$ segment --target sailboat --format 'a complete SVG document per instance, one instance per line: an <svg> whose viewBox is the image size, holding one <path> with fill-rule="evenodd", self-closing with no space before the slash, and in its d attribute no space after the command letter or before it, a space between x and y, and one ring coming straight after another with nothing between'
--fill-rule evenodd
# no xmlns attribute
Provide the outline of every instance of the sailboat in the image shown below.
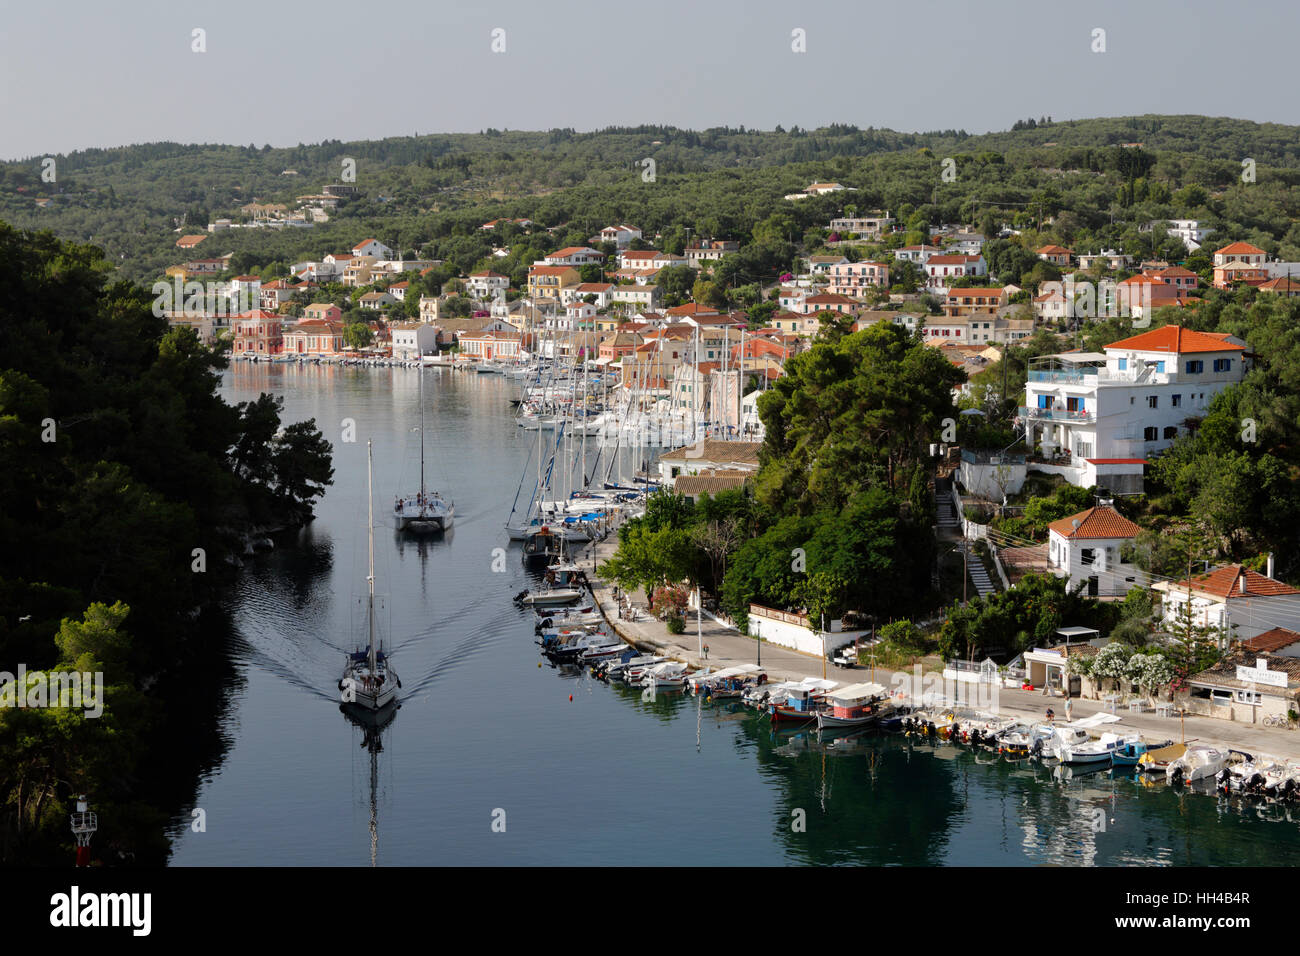
<svg viewBox="0 0 1300 956"><path fill-rule="evenodd" d="M394 508L394 520L397 531L426 532L450 531L454 518L454 504L437 492L428 492L425 485L425 436L423 386L423 364L417 373L420 381L419 399L420 411L420 488L417 494L396 497Z"/></svg>
<svg viewBox="0 0 1300 956"><path fill-rule="evenodd" d="M352 704L362 711L379 711L395 702L400 680L388 661L388 656L382 648L376 646L375 605L374 534L372 480L373 444L368 440L368 547L369 561L367 609L367 647L363 650L358 649L348 654L339 686L344 704Z"/></svg>

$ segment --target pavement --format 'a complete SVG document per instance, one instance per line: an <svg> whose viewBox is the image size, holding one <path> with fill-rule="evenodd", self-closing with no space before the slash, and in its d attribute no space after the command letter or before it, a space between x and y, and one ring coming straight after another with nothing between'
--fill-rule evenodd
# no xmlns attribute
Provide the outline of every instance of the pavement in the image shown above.
<svg viewBox="0 0 1300 956"><path fill-rule="evenodd" d="M744 664L760 664L772 682L823 676L844 685L871 680L890 688L915 686L916 670L912 675L877 667L840 668L819 657L757 640L705 612L700 617L698 634L693 613L687 612L687 630L681 635L669 634L665 623L651 617L643 590L631 594L631 617L621 612L612 584L601 581L592 569L588 574L594 600L614 632L639 649L714 670ZM1300 732L1198 716L1158 716L1153 713L1132 713L1121 705L1116 708L1117 723L1106 725L1105 730L1139 733L1149 738L1208 744L1300 762ZM1065 699L1034 691L970 684L964 685L976 709L1042 721L1049 706L1058 721L1065 722ZM618 536L613 530L604 540L585 547L576 561L585 568L592 568L615 554ZM1075 697L1071 701L1071 717L1075 720L1105 711L1106 702Z"/></svg>

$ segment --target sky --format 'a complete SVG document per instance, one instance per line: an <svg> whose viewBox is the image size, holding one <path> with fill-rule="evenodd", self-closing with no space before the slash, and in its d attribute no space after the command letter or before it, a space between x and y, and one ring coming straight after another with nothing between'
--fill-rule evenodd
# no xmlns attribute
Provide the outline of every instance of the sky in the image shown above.
<svg viewBox="0 0 1300 956"><path fill-rule="evenodd" d="M641 3L577 0L497 0L346 2L145 0L37 2L0 1L0 159L14 159L153 141L281 146L442 132L569 127L582 131L616 125L815 127L835 122L908 131L962 129L973 134L1006 129L1018 119L1048 115L1057 120L1150 113L1222 116L1300 125L1292 73L1300 6L1293 0L1222 1L898 0L647 0Z"/></svg>

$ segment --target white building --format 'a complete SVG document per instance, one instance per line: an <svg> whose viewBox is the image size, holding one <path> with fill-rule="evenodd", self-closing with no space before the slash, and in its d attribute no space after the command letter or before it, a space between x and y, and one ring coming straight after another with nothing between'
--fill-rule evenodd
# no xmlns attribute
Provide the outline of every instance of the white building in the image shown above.
<svg viewBox="0 0 1300 956"><path fill-rule="evenodd" d="M504 275L498 274L488 269L470 274L465 283L466 293L472 297L481 301L495 300L499 295L504 296L509 286L509 278Z"/></svg>
<svg viewBox="0 0 1300 956"><path fill-rule="evenodd" d="M924 265L927 289L946 296L952 279L962 277L977 277L987 275L987 265L982 255L971 255L961 254L951 255L946 254L930 256Z"/></svg>
<svg viewBox="0 0 1300 956"><path fill-rule="evenodd" d="M660 291L658 285L621 285L615 287L610 293L610 301L616 303L625 303L639 310L655 310L659 308L661 301Z"/></svg>
<svg viewBox="0 0 1300 956"><path fill-rule="evenodd" d="M1104 499L1097 506L1049 524L1048 559L1051 570L1059 576L1068 578L1070 590L1084 584L1088 596L1123 596L1134 586L1145 586L1150 582L1146 574L1123 558L1123 547L1131 545L1141 528L1121 515Z"/></svg>
<svg viewBox="0 0 1300 956"><path fill-rule="evenodd" d="M354 246L351 251L354 256L372 256L378 259L391 259L393 250L376 239L371 238L363 241Z"/></svg>
<svg viewBox="0 0 1300 956"><path fill-rule="evenodd" d="M600 241L605 242L614 242L619 250L626 248L633 239L639 239L644 236L641 229L625 224L604 227L599 235Z"/></svg>
<svg viewBox="0 0 1300 956"><path fill-rule="evenodd" d="M389 325L392 339L392 354L394 359L401 361L412 361L423 355L436 354L438 350L437 341L437 329L431 324L419 322L396 322Z"/></svg>
<svg viewBox="0 0 1300 956"><path fill-rule="evenodd" d="M884 233L892 230L895 220L887 215L883 216L863 217L847 217L832 219L829 224L829 230L840 235L841 239L846 239L850 233L865 238L878 238Z"/></svg>
<svg viewBox="0 0 1300 956"><path fill-rule="evenodd" d="M1196 332L1176 326L1166 326L1108 345L1102 353L1068 352L1036 359L1027 376L1026 405L1019 408L1027 428L1026 443L1031 447L1039 443L1048 465L1033 467L1062 475L1072 483L1086 486L1087 464L1112 466L1140 464L1147 456L1165 449L1185 430L1188 418L1202 417L1216 394L1243 378L1243 344L1228 335ZM1134 493L1125 480L1106 486L1116 493ZM1118 470L1131 475L1133 468Z"/></svg>

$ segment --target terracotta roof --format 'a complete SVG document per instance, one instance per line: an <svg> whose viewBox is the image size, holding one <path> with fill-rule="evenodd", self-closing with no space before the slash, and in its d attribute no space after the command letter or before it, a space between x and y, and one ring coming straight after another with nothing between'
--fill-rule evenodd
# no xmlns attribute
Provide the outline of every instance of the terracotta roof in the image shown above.
<svg viewBox="0 0 1300 956"><path fill-rule="evenodd" d="M978 255L971 255L957 254L955 255L938 255L930 257L927 263L927 267L938 265L961 265L977 261L982 257Z"/></svg>
<svg viewBox="0 0 1300 956"><path fill-rule="evenodd" d="M1282 582L1246 568L1239 564L1222 567L1190 579L1191 588L1226 599L1250 597L1265 597L1300 594L1297 590ZM1175 584L1169 583L1168 588L1187 588L1188 581L1184 580ZM1241 590L1243 579L1245 583L1245 591Z"/></svg>
<svg viewBox="0 0 1300 956"><path fill-rule="evenodd" d="M1175 265L1159 270L1154 274L1161 276L1174 277L1197 277L1197 273L1180 266Z"/></svg>
<svg viewBox="0 0 1300 956"><path fill-rule="evenodd" d="M1071 251L1061 246L1052 244L1047 244L1035 251L1041 255L1072 255Z"/></svg>
<svg viewBox="0 0 1300 956"><path fill-rule="evenodd" d="M743 442L705 439L690 446L676 449L661 456L660 461L714 461L741 462L758 464L758 453L762 446L761 442Z"/></svg>
<svg viewBox="0 0 1300 956"><path fill-rule="evenodd" d="M1230 244L1215 251L1214 255L1266 255L1265 251L1249 243L1243 241L1239 241Z"/></svg>
<svg viewBox="0 0 1300 956"><path fill-rule="evenodd" d="M1150 351L1161 351L1181 354L1203 352L1243 351L1243 347L1229 343L1217 336L1170 325L1149 331L1136 336L1113 343L1104 348L1108 352L1115 350Z"/></svg>
<svg viewBox="0 0 1300 956"><path fill-rule="evenodd" d="M683 475L675 479L673 486L674 491L686 495L694 496L704 493L714 494L743 486L748 479L752 477L752 473L735 470L709 470L698 475Z"/></svg>
<svg viewBox="0 0 1300 956"><path fill-rule="evenodd" d="M1138 525L1119 514L1114 508L1107 506L1097 506L1048 524L1049 529L1068 539L1131 538L1135 538L1141 529ZM1079 522L1077 528L1073 524Z"/></svg>
<svg viewBox="0 0 1300 956"><path fill-rule="evenodd" d="M1276 627L1241 643L1241 647L1251 651L1265 653L1272 653L1296 643L1300 643L1300 633L1280 627Z"/></svg>

